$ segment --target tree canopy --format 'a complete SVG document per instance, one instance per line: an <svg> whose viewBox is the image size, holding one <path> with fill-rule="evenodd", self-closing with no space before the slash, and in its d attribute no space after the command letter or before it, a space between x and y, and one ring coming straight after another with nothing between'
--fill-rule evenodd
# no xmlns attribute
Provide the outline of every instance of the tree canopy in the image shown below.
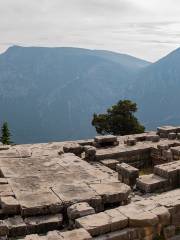
<svg viewBox="0 0 180 240"><path fill-rule="evenodd" d="M137 110L137 104L129 100L120 100L117 104L112 106L112 107L107 109L107 113L101 114L94 114L92 122L92 124L96 129L97 133L104 135L105 134L124 135L140 133L144 133L145 127L139 123L138 119L134 116L134 114Z"/></svg>

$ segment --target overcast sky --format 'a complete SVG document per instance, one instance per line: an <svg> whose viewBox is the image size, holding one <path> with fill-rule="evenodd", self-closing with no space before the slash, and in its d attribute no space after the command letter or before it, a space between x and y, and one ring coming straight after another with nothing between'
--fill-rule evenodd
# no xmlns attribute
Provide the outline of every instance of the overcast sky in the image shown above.
<svg viewBox="0 0 180 240"><path fill-rule="evenodd" d="M3 51L12 45L33 46L69 46L96 49L103 49L126 53L152 61L154 61L171 51L180 46L180 0L0 0L0 51Z"/></svg>

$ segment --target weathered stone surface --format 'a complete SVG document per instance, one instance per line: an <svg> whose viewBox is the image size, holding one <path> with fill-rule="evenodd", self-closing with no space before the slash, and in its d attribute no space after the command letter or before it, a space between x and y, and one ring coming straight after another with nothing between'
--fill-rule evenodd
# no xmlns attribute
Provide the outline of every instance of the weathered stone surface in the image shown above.
<svg viewBox="0 0 180 240"><path fill-rule="evenodd" d="M74 219L89 215L94 214L95 212L95 211L88 203L84 202L80 203L74 204L67 208L67 212L69 219L75 220Z"/></svg>
<svg viewBox="0 0 180 240"><path fill-rule="evenodd" d="M170 213L167 208L163 207L165 206L159 206L161 207L157 207L151 210L151 212L158 216L159 220L159 222L162 226L166 226L170 224L170 217L171 217Z"/></svg>
<svg viewBox="0 0 180 240"><path fill-rule="evenodd" d="M9 234L9 232L8 228L6 224L3 220L0 220L0 237L3 236L5 236Z"/></svg>
<svg viewBox="0 0 180 240"><path fill-rule="evenodd" d="M28 235L23 239L26 240L47 240L46 237L37 235L38 234L31 234L33 235ZM54 238L54 240L55 240L55 239Z"/></svg>
<svg viewBox="0 0 180 240"><path fill-rule="evenodd" d="M116 168L116 169L118 173L118 179L124 183L132 187L136 184L136 180L139 176L139 171L138 169L131 166L125 163L121 163L123 164L118 164Z"/></svg>
<svg viewBox="0 0 180 240"><path fill-rule="evenodd" d="M98 194L102 197L104 203L116 203L124 201L126 201L131 191L130 187L125 184L118 182L111 182L107 183L104 183L90 184L90 187Z"/></svg>
<svg viewBox="0 0 180 240"><path fill-rule="evenodd" d="M168 187L168 180L157 175L153 174L148 174L150 175L143 175L138 178L136 184L137 188L146 193L156 192L164 190Z"/></svg>
<svg viewBox="0 0 180 240"><path fill-rule="evenodd" d="M61 212L63 206L61 200L55 196L55 195L50 192L47 191L45 192L30 193L24 194L19 194L17 197L18 200L20 204L21 212L22 216L30 216L42 214L43 215L48 214Z"/></svg>
<svg viewBox="0 0 180 240"><path fill-rule="evenodd" d="M97 147L114 146L118 145L118 143L117 136L111 135L104 135L102 136L96 136L94 139L94 145Z"/></svg>
<svg viewBox="0 0 180 240"><path fill-rule="evenodd" d="M159 135L155 134L150 134L146 136L146 141L159 142L160 139Z"/></svg>
<svg viewBox="0 0 180 240"><path fill-rule="evenodd" d="M26 225L21 217L22 216L13 216L15 217L11 217L5 220L5 222L9 230L9 235L14 237L17 236L22 236L27 234L27 230Z"/></svg>
<svg viewBox="0 0 180 240"><path fill-rule="evenodd" d="M0 185L3 184L8 184L8 180L5 178L0 178Z"/></svg>
<svg viewBox="0 0 180 240"><path fill-rule="evenodd" d="M123 214L119 212L121 211L118 211L118 209L113 209L109 210L106 210L105 212L110 218L109 222L110 224L110 228L111 232L122 229L126 227L127 227L128 223L128 218L123 215Z"/></svg>
<svg viewBox="0 0 180 240"><path fill-rule="evenodd" d="M107 167L111 168L112 170L116 170L116 167L119 162L118 160L114 159L104 159L106 160L101 160L100 162Z"/></svg>
<svg viewBox="0 0 180 240"><path fill-rule="evenodd" d="M80 156L84 149L83 146L80 145L80 144L73 142L71 143L66 143L63 147L64 152L67 153L73 153L78 156Z"/></svg>
<svg viewBox="0 0 180 240"><path fill-rule="evenodd" d="M172 140L176 139L177 136L176 133L169 133L168 135L168 139Z"/></svg>
<svg viewBox="0 0 180 240"><path fill-rule="evenodd" d="M11 188L9 184L0 184L0 197L7 196L14 196L14 193L13 193Z"/></svg>
<svg viewBox="0 0 180 240"><path fill-rule="evenodd" d="M3 213L8 214L19 214L20 212L20 205L18 201L13 197L12 196L8 196L6 197L1 197L0 202L1 200L1 206Z"/></svg>
<svg viewBox="0 0 180 240"><path fill-rule="evenodd" d="M116 231L102 235L94 238L94 240L131 240L136 239L138 240L138 235L136 229L131 228L127 228L125 229Z"/></svg>
<svg viewBox="0 0 180 240"><path fill-rule="evenodd" d="M95 160L96 152L96 148L93 146L84 146L85 155L85 159L90 161L94 161Z"/></svg>
<svg viewBox="0 0 180 240"><path fill-rule="evenodd" d="M137 141L135 138L129 138L124 142L128 145L126 146L132 146L136 145Z"/></svg>
<svg viewBox="0 0 180 240"><path fill-rule="evenodd" d="M95 236L107 233L111 231L110 217L105 213L103 212L100 213L91 215L80 218L75 220L76 224L77 227L81 227L85 229L87 231L93 236Z"/></svg>
<svg viewBox="0 0 180 240"><path fill-rule="evenodd" d="M162 133L164 137L168 137L168 134L171 133L177 132L178 127L177 129L177 127L169 126L161 126L163 127L158 127L157 129L157 133L161 135Z"/></svg>
<svg viewBox="0 0 180 240"><path fill-rule="evenodd" d="M37 216L25 218L25 220L24 220L27 226L27 229L28 233L41 233L46 232L52 230L61 228L62 226L63 217L62 214L54 214L56 215L51 215Z"/></svg>
<svg viewBox="0 0 180 240"><path fill-rule="evenodd" d="M67 240L89 240L93 238L91 236L85 229L81 228L80 229L76 229L71 231L68 231L61 233L60 234L62 238L62 239Z"/></svg>

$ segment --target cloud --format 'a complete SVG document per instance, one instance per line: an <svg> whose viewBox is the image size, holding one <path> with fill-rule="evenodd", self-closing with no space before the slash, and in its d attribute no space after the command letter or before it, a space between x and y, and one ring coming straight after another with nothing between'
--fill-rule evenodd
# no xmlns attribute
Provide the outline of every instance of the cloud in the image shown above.
<svg viewBox="0 0 180 240"><path fill-rule="evenodd" d="M180 15L179 17L180 4L180 0L152 0L150 1L140 0L56 0L48 1L50 0L0 0L0 52L11 44L29 46L69 46L104 49L122 52L134 55L143 58L151 60L155 60L159 58L163 55L177 47L180 40L179 30L180 24Z"/></svg>

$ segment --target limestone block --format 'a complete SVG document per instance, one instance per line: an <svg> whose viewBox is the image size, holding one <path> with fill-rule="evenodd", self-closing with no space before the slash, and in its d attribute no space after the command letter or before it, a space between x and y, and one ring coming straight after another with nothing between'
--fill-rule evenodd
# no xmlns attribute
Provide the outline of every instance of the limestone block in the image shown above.
<svg viewBox="0 0 180 240"><path fill-rule="evenodd" d="M9 234L9 230L6 224L3 220L0 220L0 237L5 236Z"/></svg>
<svg viewBox="0 0 180 240"><path fill-rule="evenodd" d="M139 171L138 169L131 166L125 163L121 163L123 164L118 164L116 168L116 169L118 173L118 179L124 183L132 187L136 184L136 180L139 176Z"/></svg>
<svg viewBox="0 0 180 240"><path fill-rule="evenodd" d="M107 210L103 213L106 213L110 218L109 223L110 221L110 226L111 232L122 229L126 227L127 227L128 223L128 218L123 215L123 214L119 212L121 211L118 211L118 209L110 209L112 210Z"/></svg>
<svg viewBox="0 0 180 240"><path fill-rule="evenodd" d="M3 184L8 184L8 182L7 178L0 178L0 185Z"/></svg>
<svg viewBox="0 0 180 240"><path fill-rule="evenodd" d="M155 214L148 212L143 212L137 215L131 214L131 216L129 218L129 226L132 227L140 227L153 226L158 224L158 218Z"/></svg>
<svg viewBox="0 0 180 240"><path fill-rule="evenodd" d="M96 157L96 148L92 146L84 146L85 155L85 159L92 161L94 161Z"/></svg>
<svg viewBox="0 0 180 240"><path fill-rule="evenodd" d="M177 139L180 139L180 133L177 133Z"/></svg>
<svg viewBox="0 0 180 240"><path fill-rule="evenodd" d="M146 141L159 142L160 138L160 136L156 134L150 134L146 136Z"/></svg>
<svg viewBox="0 0 180 240"><path fill-rule="evenodd" d="M63 240L89 240L93 238L91 236L85 229L81 228L79 229L75 229L71 231L68 231L60 233L61 236Z"/></svg>
<svg viewBox="0 0 180 240"><path fill-rule="evenodd" d="M25 220L24 220L27 226L27 229L28 233L41 233L52 230L57 229L59 229L62 225L63 218L62 214L54 214L56 215L51 215L37 216L25 218Z"/></svg>
<svg viewBox="0 0 180 240"><path fill-rule="evenodd" d="M151 212L158 216L159 220L159 222L162 226L166 226L170 224L170 217L171 217L170 213L166 207L162 206L158 207L157 207L151 210Z"/></svg>
<svg viewBox="0 0 180 240"><path fill-rule="evenodd" d="M73 142L69 143L71 142L67 143L63 146L63 149L66 154L67 153L73 153L78 156L80 156L84 149L83 146L80 145L80 144Z"/></svg>
<svg viewBox="0 0 180 240"><path fill-rule="evenodd" d="M9 196L5 197L1 197L0 201L1 201L2 212L6 214L19 214L20 212L20 205L18 201L13 197L12 196Z"/></svg>
<svg viewBox="0 0 180 240"><path fill-rule="evenodd" d="M104 135L102 136L96 136L94 139L94 145L97 147L113 146L114 146L118 145L119 141L118 143L117 136L111 135Z"/></svg>
<svg viewBox="0 0 180 240"><path fill-rule="evenodd" d="M169 133L168 135L168 139L171 140L177 139L176 138L176 133Z"/></svg>
<svg viewBox="0 0 180 240"><path fill-rule="evenodd" d="M46 240L48 239L44 236L40 236L36 234L30 234L32 235L28 235L23 239L26 240ZM55 240L55 239L54 238L54 240Z"/></svg>
<svg viewBox="0 0 180 240"><path fill-rule="evenodd" d="M163 233L165 240L170 240L168 239L175 236L175 226L171 225L163 228Z"/></svg>
<svg viewBox="0 0 180 240"><path fill-rule="evenodd" d="M111 231L111 226L110 221L109 223L110 218L106 213L102 212L100 213L99 213L83 217L75 220L76 226L79 227L83 228L87 231L93 236L96 236L107 233Z"/></svg>
<svg viewBox="0 0 180 240"><path fill-rule="evenodd" d="M116 170L116 167L119 162L118 160L114 159L103 159L105 160L101 160L100 162L107 167L108 167L113 170Z"/></svg>
<svg viewBox="0 0 180 240"><path fill-rule="evenodd" d="M168 183L167 179L166 179L154 174L149 174L147 175L143 175L138 178L136 184L137 188L146 193L157 192L167 188L168 187Z"/></svg>
<svg viewBox="0 0 180 240"><path fill-rule="evenodd" d="M169 126L161 126L163 127L158 127L157 129L157 133L160 134L161 137L163 134L164 137L168 137L169 132L170 133L174 133L177 132L177 127Z"/></svg>
<svg viewBox="0 0 180 240"><path fill-rule="evenodd" d="M94 238L94 240L133 240L137 239L138 240L138 237L136 229L130 228L124 228L126 229L116 231L102 235Z"/></svg>
<svg viewBox="0 0 180 240"><path fill-rule="evenodd" d="M27 234L27 229L26 225L23 220L22 217L17 215L18 216L11 217L7 219L4 220L9 230L9 235L14 237L18 236L22 236Z"/></svg>
<svg viewBox="0 0 180 240"><path fill-rule="evenodd" d="M136 145L137 141L135 138L129 138L124 142L128 145L126 146L132 146Z"/></svg>
<svg viewBox="0 0 180 240"><path fill-rule="evenodd" d="M5 196L14 196L14 193L13 193L11 188L9 184L0 184L0 197Z"/></svg>
<svg viewBox="0 0 180 240"><path fill-rule="evenodd" d="M67 208L67 212L69 219L74 220L74 219L89 215L94 214L95 212L95 211L87 202L84 202L80 203L74 204Z"/></svg>
<svg viewBox="0 0 180 240"><path fill-rule="evenodd" d="M131 189L128 185L118 182L111 182L107 183L104 183L90 184L90 186L97 194L101 196L104 203L119 203L123 201L126 201L131 191Z"/></svg>
<svg viewBox="0 0 180 240"><path fill-rule="evenodd" d="M63 239L59 231L55 230L53 231L49 231L46 236L46 240L63 240Z"/></svg>

